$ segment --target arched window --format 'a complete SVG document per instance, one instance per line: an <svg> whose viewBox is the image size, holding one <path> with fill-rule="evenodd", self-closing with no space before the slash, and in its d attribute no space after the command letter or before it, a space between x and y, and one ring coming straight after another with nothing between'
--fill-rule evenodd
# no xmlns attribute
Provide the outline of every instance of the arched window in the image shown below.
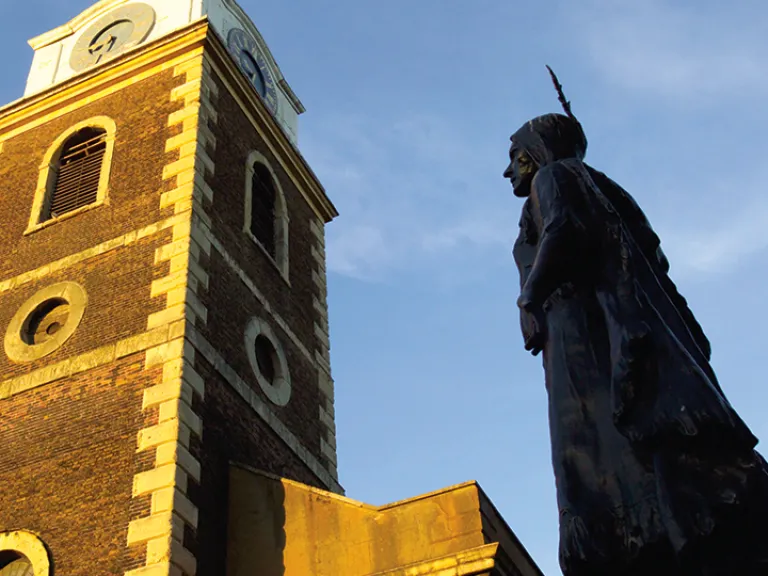
<svg viewBox="0 0 768 576"><path fill-rule="evenodd" d="M102 166L106 150L106 130L94 127L86 127L71 136L63 145L57 165L46 213L42 220L54 218L96 202L97 198Z"/></svg>
<svg viewBox="0 0 768 576"><path fill-rule="evenodd" d="M38 184L35 194L27 234L62 218L101 204L106 201L112 155L114 148L116 126L113 120L106 117L95 117L75 125L60 135L47 151L39 169Z"/></svg>
<svg viewBox="0 0 768 576"><path fill-rule="evenodd" d="M253 167L252 184L251 220L250 225L250 232L268 252L275 259L275 213L276 195L274 182L268 168L260 162L256 162Z"/></svg>
<svg viewBox="0 0 768 576"><path fill-rule="evenodd" d="M248 236L264 249L280 271L283 277L288 281L288 237L289 221L285 198L276 175L265 157L261 153L253 151L249 156L246 167L245 223L244 230Z"/></svg>

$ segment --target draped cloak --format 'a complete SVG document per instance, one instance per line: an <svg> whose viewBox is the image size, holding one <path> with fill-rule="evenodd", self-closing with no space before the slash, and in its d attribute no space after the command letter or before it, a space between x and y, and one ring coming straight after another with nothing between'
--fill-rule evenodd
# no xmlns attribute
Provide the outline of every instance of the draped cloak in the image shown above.
<svg viewBox="0 0 768 576"><path fill-rule="evenodd" d="M549 401L550 431L560 519L560 561L565 575L639 574L651 567L659 574L678 573L678 565L702 574L730 574L731 567L718 567L716 561L699 562L756 509L766 510L766 466L754 449L757 440L726 399L709 364L709 342L667 273L669 267L646 217L626 191L582 161L587 144L580 126L568 117L551 113L527 123L511 138L515 146L525 149L539 167L523 209L514 253L524 293L543 304L547 334L543 357ZM554 279L548 294L530 294L529 277L539 274ZM744 558L768 544L753 543L757 530L734 545ZM556 269L543 271L555 261L538 252L545 240L559 252Z"/></svg>

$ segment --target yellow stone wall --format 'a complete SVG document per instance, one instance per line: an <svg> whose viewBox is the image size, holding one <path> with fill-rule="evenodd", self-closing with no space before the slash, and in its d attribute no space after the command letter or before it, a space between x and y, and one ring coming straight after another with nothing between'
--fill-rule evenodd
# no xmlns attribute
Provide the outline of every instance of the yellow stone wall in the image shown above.
<svg viewBox="0 0 768 576"><path fill-rule="evenodd" d="M479 487L474 483L463 484L412 499L380 507L372 506L294 482L232 466L230 478L228 576L243 576L255 574L262 576L361 576L379 574L403 575L432 574L444 576L464 574L487 574L493 567L497 544L486 544L482 527Z"/></svg>

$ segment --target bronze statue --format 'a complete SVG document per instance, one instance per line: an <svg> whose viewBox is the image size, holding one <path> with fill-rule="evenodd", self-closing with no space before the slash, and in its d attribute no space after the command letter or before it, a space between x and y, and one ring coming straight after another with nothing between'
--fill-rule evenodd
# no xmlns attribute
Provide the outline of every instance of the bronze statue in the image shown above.
<svg viewBox="0 0 768 576"><path fill-rule="evenodd" d="M588 141L550 69L565 114L544 114L526 123L511 137L510 163L503 176L510 179L516 196L525 198L514 254L521 280L519 305L525 348L535 355L542 351L549 402L550 431L560 519L560 563L565 576L690 575L723 576L768 575L768 465L754 449L758 441L729 404L710 365L710 345L694 315L668 275L669 264L644 213L624 189L583 161Z"/></svg>

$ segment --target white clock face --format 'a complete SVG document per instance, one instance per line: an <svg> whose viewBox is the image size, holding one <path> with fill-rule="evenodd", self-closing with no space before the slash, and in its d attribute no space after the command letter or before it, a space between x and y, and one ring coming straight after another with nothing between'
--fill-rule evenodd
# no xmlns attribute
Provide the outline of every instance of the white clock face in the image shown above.
<svg viewBox="0 0 768 576"><path fill-rule="evenodd" d="M70 67L76 71L80 71L113 58L128 49L141 43L148 35L155 23L155 12L151 6L141 3L131 3L117 8L95 22L80 36L73 50L70 60Z"/></svg>
<svg viewBox="0 0 768 576"><path fill-rule="evenodd" d="M256 42L242 29L234 28L229 32L227 42L228 48L238 64L241 70L262 98L269 109L274 115L277 111L277 96L276 85L265 60L258 48Z"/></svg>

